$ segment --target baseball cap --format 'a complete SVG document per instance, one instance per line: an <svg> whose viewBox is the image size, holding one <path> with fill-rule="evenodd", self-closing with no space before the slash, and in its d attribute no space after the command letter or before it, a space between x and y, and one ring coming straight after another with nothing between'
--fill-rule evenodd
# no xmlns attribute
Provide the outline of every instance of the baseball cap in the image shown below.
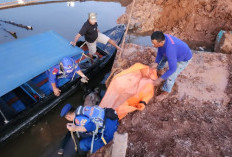
<svg viewBox="0 0 232 157"><path fill-rule="evenodd" d="M88 18L91 20L96 22L97 20L97 18L96 13L89 13Z"/></svg>
<svg viewBox="0 0 232 157"><path fill-rule="evenodd" d="M60 115L62 117L63 117L69 112L72 107L70 104L66 104L62 109Z"/></svg>

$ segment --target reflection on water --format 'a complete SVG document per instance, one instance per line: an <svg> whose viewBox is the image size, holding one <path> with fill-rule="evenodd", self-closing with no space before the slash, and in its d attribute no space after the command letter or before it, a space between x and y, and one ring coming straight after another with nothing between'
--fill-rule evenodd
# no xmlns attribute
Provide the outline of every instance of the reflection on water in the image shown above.
<svg viewBox="0 0 232 157"><path fill-rule="evenodd" d="M112 2L97 2L93 1L89 2L78 2L74 2L75 6L71 7L67 6L67 2L62 3L58 3L35 5L9 9L4 10L0 10L0 20L10 21L14 21L15 23L27 25L32 26L34 30L27 30L14 26L0 22L0 44L14 40L16 39L6 32L2 30L4 28L8 30L16 32L18 38L22 38L26 37L51 30L53 30L57 32L67 39L71 41L78 32L83 24L87 19L89 12L96 12L98 17L98 22L100 31L102 32L106 30L115 26L117 18L125 12L125 8L118 3Z"/></svg>
<svg viewBox="0 0 232 157"><path fill-rule="evenodd" d="M76 1L74 7L67 6L67 3L57 3L29 6L4 10L0 10L0 20L13 21L16 23L32 26L34 30L28 30L4 23L0 21L0 43L5 43L10 41L17 40L8 33L2 30L3 28L11 31L15 31L19 39L22 38L50 30L54 30L70 41L72 40L83 24L87 19L88 12L96 12L98 16L98 22L100 31L104 31L115 26L117 18L126 11L119 3L107 2L96 2L93 1L81 3ZM80 88L76 93L61 103L38 122L28 129L21 135L14 139L9 141L6 145L0 147L1 157L38 157L57 156L56 152L61 139L67 131L66 126L65 128L66 121L59 117L60 110L64 104L69 103L76 106L83 104L83 94ZM91 81L88 86L93 87L104 79L105 74L109 72L112 66L108 65L106 70L98 74L98 77ZM104 84L100 86L104 89Z"/></svg>
<svg viewBox="0 0 232 157"><path fill-rule="evenodd" d="M128 34L126 41L128 43L132 43L145 46L152 46L151 39L150 35L143 36L134 34Z"/></svg>

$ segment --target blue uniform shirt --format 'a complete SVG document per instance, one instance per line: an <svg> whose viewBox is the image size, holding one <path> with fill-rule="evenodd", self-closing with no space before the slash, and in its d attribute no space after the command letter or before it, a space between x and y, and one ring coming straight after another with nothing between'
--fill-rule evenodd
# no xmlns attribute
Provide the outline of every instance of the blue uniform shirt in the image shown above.
<svg viewBox="0 0 232 157"><path fill-rule="evenodd" d="M118 124L118 120L112 120L108 118L106 118L105 125L104 134L104 138L108 144L113 138L114 134L115 131L117 131ZM83 138L81 139L80 144L80 149L83 151L89 151L91 148L92 135L91 137ZM87 131L87 133L94 131L95 131L96 127L96 125L91 121L86 121L86 120L82 122L83 121L76 121L76 117L75 120L75 124L83 124L83 125ZM104 146L104 144L101 138L101 129L100 129L98 134L95 137L93 150L93 154L95 152L103 146Z"/></svg>
<svg viewBox="0 0 232 157"><path fill-rule="evenodd" d="M159 47L158 50L157 56L155 62L159 64L162 58L164 57L168 62L169 67L168 71L161 76L161 78L165 80L176 71L177 67L177 62L186 61L190 60L192 57L192 53L190 49L186 43L175 37L167 34L165 34L165 43L163 47Z"/></svg>
<svg viewBox="0 0 232 157"><path fill-rule="evenodd" d="M60 65L58 64L49 69L49 81L50 85L52 83L57 83L57 81L58 77L63 75L62 71L60 69ZM75 67L74 68L73 72L69 73L66 73L66 74L64 78L71 79L72 79L72 78L74 74L75 73L80 70L80 66L79 68L78 64L74 64Z"/></svg>

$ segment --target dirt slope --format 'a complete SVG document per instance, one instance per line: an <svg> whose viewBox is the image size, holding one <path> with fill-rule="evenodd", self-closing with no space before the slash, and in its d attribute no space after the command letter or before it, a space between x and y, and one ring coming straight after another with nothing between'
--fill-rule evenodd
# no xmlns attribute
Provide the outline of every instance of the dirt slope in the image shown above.
<svg viewBox="0 0 232 157"><path fill-rule="evenodd" d="M157 102L155 98L146 106L145 110L136 112L130 114L121 121L119 128L119 133L128 132L129 136L129 140L127 152L127 156L145 156L149 157L156 156L225 156L231 156L232 150L232 115L231 111L232 99L232 68L231 63L232 55L219 54L213 53L197 53L196 51L190 64L178 78L173 90L169 97L161 102ZM153 62L156 53L156 49L149 47L143 47L132 44L127 44L122 58L128 58L128 64L121 68L124 69L138 61L143 63L149 65Z"/></svg>
<svg viewBox="0 0 232 157"><path fill-rule="evenodd" d="M174 35L188 42L192 47L196 46L205 46L212 49L217 33L221 30L232 30L232 0L191 0L193 1L185 0L136 0L135 7L132 18L132 24L134 27L136 32L139 33L150 32L154 30L161 30L166 33ZM126 13L118 19L118 23L127 23L127 17L129 13L131 8L131 4L127 6Z"/></svg>

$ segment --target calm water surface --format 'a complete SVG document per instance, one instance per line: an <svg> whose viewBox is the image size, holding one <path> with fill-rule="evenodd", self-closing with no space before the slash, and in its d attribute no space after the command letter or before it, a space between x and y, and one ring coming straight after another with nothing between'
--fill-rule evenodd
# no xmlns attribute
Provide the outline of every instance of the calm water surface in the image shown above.
<svg viewBox="0 0 232 157"><path fill-rule="evenodd" d="M125 12L125 7L122 7L120 3L110 2L99 2L92 1L88 2L76 2L74 7L67 6L67 3L57 3L37 5L14 8L10 9L0 10L0 20L13 21L19 24L29 25L33 27L33 30L28 30L0 22L0 44L1 44L17 40L9 34L3 30L3 28L16 32L19 39L51 30L55 31L65 38L71 41L78 32L83 24L87 19L88 12L96 12L98 16L98 22L100 31L105 31L115 26L117 18ZM28 129L21 135L14 139L9 141L6 145L0 147L1 157L40 157L55 156L61 139L67 131L66 126L65 128L66 121L58 116L63 104L70 103L75 106L77 106L83 103L83 91L79 88L76 93L61 103L55 108L31 127ZM103 80L105 76L111 69L111 65L108 65L107 69L98 74L95 79L90 81L89 86L93 87L99 84ZM104 85L101 84L101 88L104 89Z"/></svg>

